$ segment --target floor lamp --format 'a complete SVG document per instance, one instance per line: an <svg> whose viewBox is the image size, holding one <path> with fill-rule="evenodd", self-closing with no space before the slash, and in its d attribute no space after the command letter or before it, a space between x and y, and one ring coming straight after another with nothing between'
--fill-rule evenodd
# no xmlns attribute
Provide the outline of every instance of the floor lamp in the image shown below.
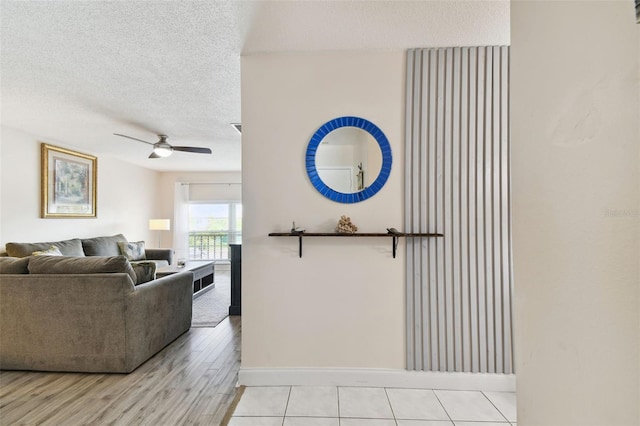
<svg viewBox="0 0 640 426"><path fill-rule="evenodd" d="M170 231L170 219L149 219L149 230L154 231ZM162 247L161 244L161 239L162 233L158 233L158 248Z"/></svg>

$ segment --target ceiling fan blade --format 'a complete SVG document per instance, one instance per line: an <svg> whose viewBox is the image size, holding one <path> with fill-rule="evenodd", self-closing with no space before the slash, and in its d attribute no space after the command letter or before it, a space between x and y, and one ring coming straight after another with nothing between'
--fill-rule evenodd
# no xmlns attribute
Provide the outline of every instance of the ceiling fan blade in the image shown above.
<svg viewBox="0 0 640 426"><path fill-rule="evenodd" d="M173 146L173 151L178 151L194 153L210 154L212 153L211 149L207 148L196 147L180 146Z"/></svg>
<svg viewBox="0 0 640 426"><path fill-rule="evenodd" d="M154 144L137 138L122 134L114 133L114 135L130 139L145 143L150 145L154 145Z"/></svg>
<svg viewBox="0 0 640 426"><path fill-rule="evenodd" d="M157 158L162 158L154 152L152 152L149 156L148 158L152 159Z"/></svg>

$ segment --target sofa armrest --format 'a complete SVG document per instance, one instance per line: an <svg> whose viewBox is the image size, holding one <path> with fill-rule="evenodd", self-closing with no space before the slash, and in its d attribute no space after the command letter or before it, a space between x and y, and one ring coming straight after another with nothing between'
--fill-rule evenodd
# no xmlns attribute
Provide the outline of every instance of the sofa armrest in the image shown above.
<svg viewBox="0 0 640 426"><path fill-rule="evenodd" d="M135 288L128 273L105 273L101 274L36 274L2 275L0 281L0 368L14 370L72 371L95 372L125 372L125 295L134 292Z"/></svg>
<svg viewBox="0 0 640 426"><path fill-rule="evenodd" d="M193 273L189 271L182 271L136 286L134 291L128 294L126 298L126 321L127 369L131 371L151 356L166 346L190 328L192 315Z"/></svg>
<svg viewBox="0 0 640 426"><path fill-rule="evenodd" d="M173 260L174 250L170 248L168 249L160 249L146 248L145 253L146 259L151 260L164 260L168 261L169 265L173 265Z"/></svg>

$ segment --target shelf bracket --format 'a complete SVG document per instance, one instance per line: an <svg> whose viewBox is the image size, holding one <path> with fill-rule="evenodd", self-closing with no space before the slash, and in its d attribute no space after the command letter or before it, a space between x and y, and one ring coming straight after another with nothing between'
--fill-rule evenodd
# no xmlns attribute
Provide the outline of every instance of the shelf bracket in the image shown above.
<svg viewBox="0 0 640 426"><path fill-rule="evenodd" d="M302 237L301 235L297 238L299 238L299 258L302 258Z"/></svg>
<svg viewBox="0 0 640 426"><path fill-rule="evenodd" d="M399 237L395 235L394 234L392 243L393 245L392 251L393 255L393 258L396 258L396 253L399 240Z"/></svg>

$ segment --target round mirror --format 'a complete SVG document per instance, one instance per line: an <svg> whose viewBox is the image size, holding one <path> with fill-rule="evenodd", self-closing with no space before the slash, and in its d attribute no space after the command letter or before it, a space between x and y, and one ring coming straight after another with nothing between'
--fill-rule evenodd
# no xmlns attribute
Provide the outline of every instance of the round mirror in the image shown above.
<svg viewBox="0 0 640 426"><path fill-rule="evenodd" d="M384 133L372 123L364 119L356 117L340 117L323 124L312 137L307 148L306 159L307 173L314 187L323 195L337 202L352 203L362 201L374 195L382 188L390 174L392 159L390 146Z"/></svg>

